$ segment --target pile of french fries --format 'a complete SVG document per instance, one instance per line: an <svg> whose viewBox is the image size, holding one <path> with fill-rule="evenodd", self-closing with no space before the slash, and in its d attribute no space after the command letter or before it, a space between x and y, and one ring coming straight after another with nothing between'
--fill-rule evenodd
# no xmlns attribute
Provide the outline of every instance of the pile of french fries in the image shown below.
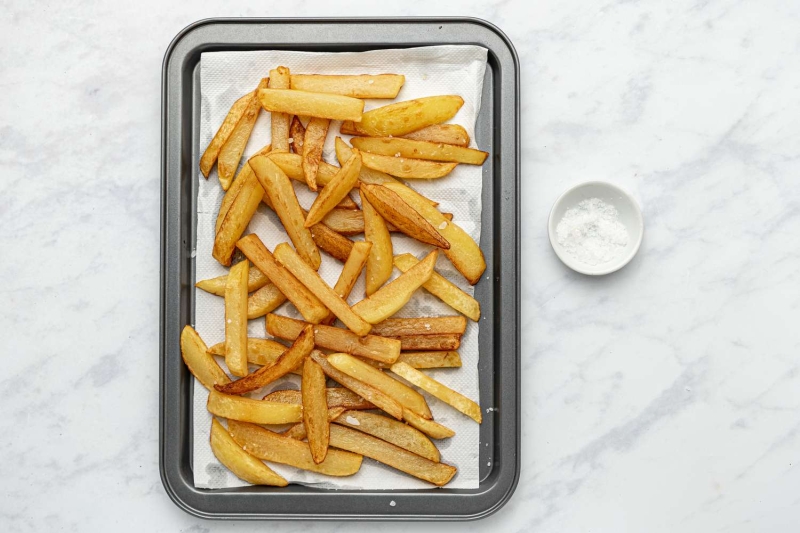
<svg viewBox="0 0 800 533"><path fill-rule="evenodd" d="M480 423L480 406L426 374L423 369L461 367L458 348L468 319L479 321L480 303L434 270L439 252L445 255L470 284L476 284L487 266L478 244L445 213L438 211L436 200L424 197L400 180L442 179L459 164L482 165L488 153L469 148L469 138L463 126L444 123L454 117L464 101L456 95L434 96L389 104L364 112L365 99L394 99L406 80L398 74L347 76L297 75L282 66L270 71L254 90L236 101L199 161L206 179L215 163L224 194L217 219L212 257L230 269L227 275L198 282L196 287L224 298L225 342L209 347L188 324L181 334L181 352L188 369L209 391L207 407L213 418L210 440L214 455L239 478L253 484L284 486L288 483L264 462L280 463L332 476L350 476L358 471L365 456L440 487L451 481L457 469L442 462L432 439L448 439L456 433L434 420L421 389ZM279 216L289 240L269 250L256 233L245 234L252 216L263 202ZM422 288L460 314L440 317L391 318ZM261 110L271 113L271 142L239 167L243 152ZM410 254L394 255L391 232L400 232L431 247L422 261ZM321 159L331 121L341 121L340 134L353 136L350 145L337 135L334 143L338 167ZM319 275L321 250L344 264L337 282L331 288ZM278 390L258 399L258 390L291 373L301 375L301 390ZM264 317L268 338L248 338L248 321ZM295 184L318 193L308 211L302 208L295 193ZM354 306L347 301L361 272L365 269L366 293ZM304 320L273 313L288 300ZM231 379L214 357L223 357ZM401 274L390 282L395 267ZM349 238L363 233L363 241Z"/></svg>

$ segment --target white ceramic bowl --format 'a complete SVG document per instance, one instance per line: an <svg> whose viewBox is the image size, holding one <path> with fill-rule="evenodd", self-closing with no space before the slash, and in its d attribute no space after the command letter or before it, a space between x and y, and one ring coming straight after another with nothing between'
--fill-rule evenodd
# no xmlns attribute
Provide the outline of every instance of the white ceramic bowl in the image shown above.
<svg viewBox="0 0 800 533"><path fill-rule="evenodd" d="M562 194L555 203L550 214L548 224L550 242L556 254L563 263L577 272L588 275L603 275L615 272L630 262L640 248L643 236L643 219L641 210L637 203L628 193L616 186L605 182L593 181L576 185ZM629 238L628 244L624 251L618 257L611 261L596 265L591 265L578 261L567 253L563 246L559 244L556 230L559 223L568 209L575 207L580 201L591 198L598 198L609 204L614 205L618 212L620 222L626 227Z"/></svg>

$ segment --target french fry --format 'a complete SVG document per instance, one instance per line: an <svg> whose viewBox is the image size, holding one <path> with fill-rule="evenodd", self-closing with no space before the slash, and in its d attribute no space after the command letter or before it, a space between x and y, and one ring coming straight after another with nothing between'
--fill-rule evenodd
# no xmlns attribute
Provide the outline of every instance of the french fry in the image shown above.
<svg viewBox="0 0 800 533"><path fill-rule="evenodd" d="M215 384L225 384L230 382L229 378L213 358L207 352L206 346L203 340L191 326L186 325L182 331L180 339L181 353L184 362L189 370L202 385L211 390Z"/></svg>
<svg viewBox="0 0 800 533"><path fill-rule="evenodd" d="M249 101L246 109L220 150L217 161L219 178L223 190L228 190L238 168L240 160L258 116L260 109L258 100L254 98ZM263 78L259 84L257 90L267 87L268 78Z"/></svg>
<svg viewBox="0 0 800 533"><path fill-rule="evenodd" d="M292 117L289 130L289 141L290 147L293 153L302 155L305 134L306 130L299 118L296 115Z"/></svg>
<svg viewBox="0 0 800 533"><path fill-rule="evenodd" d="M393 365L391 371L444 402L450 405L464 414L474 419L476 422L481 423L482 419L482 413L479 405L473 401L405 363L400 362Z"/></svg>
<svg viewBox="0 0 800 533"><path fill-rule="evenodd" d="M343 299L329 286L324 282L317 272L305 263L298 253L286 243L281 243L275 248L274 257L302 283L352 331L359 336L363 336L370 332L371 326L355 313L351 309L347 302Z"/></svg>
<svg viewBox="0 0 800 533"><path fill-rule="evenodd" d="M365 232L365 227L364 216L361 211L355 210L340 209L336 208L329 211L322 220L324 224L341 235L356 235Z"/></svg>
<svg viewBox="0 0 800 533"><path fill-rule="evenodd" d="M201 157L199 165L202 173L207 179L210 172L217 160L220 150L227 140L247 108L249 103L255 98L255 90L237 99L230 109L225 119Z"/></svg>
<svg viewBox="0 0 800 533"><path fill-rule="evenodd" d="M410 335L395 337L401 344L401 350L410 350L433 351L439 350L444 351L451 351L460 348L460 340L461 336L457 334L437 334L433 335Z"/></svg>
<svg viewBox="0 0 800 533"><path fill-rule="evenodd" d="M477 322L480 318L480 306L479 302L442 276L434 271L429 281L423 284L423 288L435 296L455 310L465 315L472 320ZM395 257L393 262L398 269L405 272L419 262L412 254L403 254Z"/></svg>
<svg viewBox="0 0 800 533"><path fill-rule="evenodd" d="M293 343L276 361L273 365L263 366L256 371L240 379L222 386L215 385L217 391L227 394L243 394L260 388L274 381L287 374L299 366L310 353L314 346L314 336L312 326L308 324Z"/></svg>
<svg viewBox="0 0 800 533"><path fill-rule="evenodd" d="M268 339L254 338L247 338L247 351L248 363L264 366L272 365L286 350L287 346ZM207 353L211 355L222 356L226 356L225 346L225 342L221 342L208 348Z"/></svg>
<svg viewBox="0 0 800 533"><path fill-rule="evenodd" d="M359 469L362 461L362 456L342 450L329 450L325 460L318 465L314 462L308 445L304 442L283 436L256 425L229 421L228 425L230 433L234 440L249 453L262 460L290 465L298 468L337 477L354 475Z"/></svg>
<svg viewBox="0 0 800 533"><path fill-rule="evenodd" d="M241 237L258 207L264 194L263 189L253 175L243 185L242 189L234 200L225 216L220 228L215 237L212 256L223 265L230 266L237 240Z"/></svg>
<svg viewBox="0 0 800 533"><path fill-rule="evenodd" d="M322 93L338 94L355 98L379 98L392 99L396 97L404 83L406 77L396 74L366 75L300 75L291 75L291 88L301 90Z"/></svg>
<svg viewBox="0 0 800 533"><path fill-rule="evenodd" d="M306 183L305 176L303 169L303 159L302 154L295 154L279 152L274 152L269 154L269 158L291 179L299 182ZM329 183L341 168L321 160L319 164L316 180L317 184L323 187Z"/></svg>
<svg viewBox="0 0 800 533"><path fill-rule="evenodd" d="M317 323L327 315L327 308L290 273L276 262L272 255L257 235L251 234L237 241L237 246L252 263L269 277L272 282L292 303L306 320L312 323Z"/></svg>
<svg viewBox="0 0 800 533"><path fill-rule="evenodd" d="M362 156L363 165L369 168L383 172L390 175L406 179L431 179L440 178L448 175L457 165L457 163L448 163L394 156L381 155L365 152Z"/></svg>
<svg viewBox="0 0 800 533"><path fill-rule="evenodd" d="M303 169L306 182L310 190L317 191L317 183L316 178L322 154L324 144L330 123L330 119L312 117L308 124L303 142Z"/></svg>
<svg viewBox="0 0 800 533"><path fill-rule="evenodd" d="M387 363L396 361L399 356L401 343L399 340L369 335L361 337L350 331L340 328L320 324L315 327L315 346L330 350L347 353L364 358ZM272 336L294 341L307 323L287 317L272 314L268 314L266 318L266 330Z"/></svg>
<svg viewBox="0 0 800 533"><path fill-rule="evenodd" d="M307 433L306 426L303 422L296 423L280 435L298 440L302 440L306 439L308 435ZM327 422L331 422L343 413L345 412L345 409L340 407L337 407L328 409L327 414Z"/></svg>
<svg viewBox="0 0 800 533"><path fill-rule="evenodd" d="M451 245L450 249L443 252L453 264L472 285L476 284L485 270L486 265L482 251L476 242L462 229L454 223L448 220L435 208L431 206L425 198L407 187L397 187L390 183L383 185L394 191L400 196L438 230Z"/></svg>
<svg viewBox="0 0 800 533"><path fill-rule="evenodd" d="M335 207L337 208L347 210L358 210L359 208L357 204L353 200L348 193Z"/></svg>
<svg viewBox="0 0 800 533"><path fill-rule="evenodd" d="M301 390L303 410L303 419L313 460L318 464L324 460L328 450L329 436L328 408L326 401L326 377L320 366L311 359L306 358L303 365Z"/></svg>
<svg viewBox="0 0 800 533"><path fill-rule="evenodd" d="M423 433L409 425L381 415L371 413L355 411L346 411L333 420L334 423L352 428L380 439L435 462L439 462L440 456L438 449Z"/></svg>
<svg viewBox="0 0 800 533"><path fill-rule="evenodd" d="M362 118L346 118L360 123L358 128L365 132L370 136L378 137L399 136L407 134L433 124L444 122L454 117L463 104L463 99L456 95L445 95L428 97L391 104L377 108L363 114Z"/></svg>
<svg viewBox="0 0 800 533"><path fill-rule="evenodd" d="M338 425L331 426L330 443L332 447L346 450L366 456L418 478L438 486L442 486L449 482L456 473L456 468L447 464L434 462L389 443L361 432Z"/></svg>
<svg viewBox="0 0 800 533"><path fill-rule="evenodd" d="M340 261L345 262L352 250L353 245L353 241L333 230L321 222L309 228L313 238L318 247Z"/></svg>
<svg viewBox="0 0 800 533"><path fill-rule="evenodd" d="M434 124L407 134L400 137L406 139L424 141L436 143L442 143L465 147L469 146L470 138L466 131L462 126L455 124ZM341 134L357 136L362 136L367 134L351 121L345 121L341 124L340 131Z"/></svg>
<svg viewBox="0 0 800 533"><path fill-rule="evenodd" d="M269 283L248 296L247 301L247 319L254 319L263 316L276 309L287 300L286 296L273 284Z"/></svg>
<svg viewBox="0 0 800 533"><path fill-rule="evenodd" d="M210 438L210 445L215 457L238 477L247 482L255 485L286 486L288 482L262 462L242 449L233 439L226 429L225 429L215 417L212 422Z"/></svg>
<svg viewBox="0 0 800 533"><path fill-rule="evenodd" d="M262 186L267 193L273 208L282 222L287 233L301 257L315 270L319 268L321 260L318 248L314 242L310 232L304 225L304 218L303 213L288 177L272 160L264 155L249 159L249 163Z"/></svg>
<svg viewBox="0 0 800 533"><path fill-rule="evenodd" d="M353 356L342 353L335 353L327 357L328 363L341 372L369 386L381 391L401 405L426 418L431 418L432 416L424 397L413 389L393 378L381 370L376 368Z"/></svg>
<svg viewBox="0 0 800 533"><path fill-rule="evenodd" d="M352 307L353 311L369 323L374 324L382 321L391 316L398 311L408 302L415 291L430 278L437 258L437 250L433 250L417 265Z"/></svg>
<svg viewBox="0 0 800 533"><path fill-rule="evenodd" d="M245 260L238 263L232 267L228 276L224 300L225 310L225 362L230 372L236 376L244 376L248 374L247 357L247 287L249 267L249 262Z"/></svg>
<svg viewBox="0 0 800 533"><path fill-rule="evenodd" d="M371 206L380 214L382 218L393 225L401 232L421 242L449 250L450 244L426 219L392 190L380 185L362 184L360 191L362 198L366 198ZM391 262L387 257L386 261Z"/></svg>
<svg viewBox="0 0 800 533"><path fill-rule="evenodd" d="M329 410L335 408L340 408L344 410L361 410L374 409L377 407L346 387L332 387L326 389L326 400ZM263 400L275 402L302 404L302 396L301 391L295 390L278 390L266 395Z"/></svg>
<svg viewBox="0 0 800 533"><path fill-rule="evenodd" d="M226 283L228 275L224 275L218 277L204 280L197 282L195 286L207 292L220 296L224 296ZM268 277L256 268L251 266L248 273L247 288L248 292L253 292L270 283Z"/></svg>
<svg viewBox="0 0 800 533"><path fill-rule="evenodd" d="M398 180L391 176L382 172L368 168L362 165L359 176L360 183L367 183L382 184L387 182L400 183ZM347 144L344 140L337 136L335 140L335 148L337 159L341 166L350 159L354 153L353 148Z"/></svg>
<svg viewBox="0 0 800 533"><path fill-rule="evenodd" d="M361 189L359 192L362 206L365 240L372 244L366 267L366 295L369 296L376 292L391 276L393 269L392 264L387 258L393 254L393 248L390 234L383 218L368 200L366 196Z"/></svg>
<svg viewBox="0 0 800 533"><path fill-rule="evenodd" d="M454 334L463 335L466 328L466 319L462 316L444 316L442 317L390 318L373 326L372 333L376 335L387 336L422 335L447 334Z"/></svg>
<svg viewBox="0 0 800 533"><path fill-rule="evenodd" d="M267 402L235 395L230 395L211 390L208 397L207 408L211 414L231 420L236 420L258 424L285 424L299 422L302 418L302 407L298 405L281 403Z"/></svg>
<svg viewBox="0 0 800 533"><path fill-rule="evenodd" d="M415 368L421 369L430 368L456 368L461 367L461 359L457 351L421 351L419 352L401 352L397 362L404 362ZM392 365L375 361L365 360L370 364L378 368L387 369Z"/></svg>
<svg viewBox="0 0 800 533"><path fill-rule="evenodd" d="M476 165L482 165L488 155L487 152L448 144L398 138L384 138L356 137L351 140L351 144L355 148L366 152L388 156L404 158L421 159L433 161L461 163Z"/></svg>
<svg viewBox="0 0 800 533"><path fill-rule="evenodd" d="M234 200L248 180L252 179L254 175L248 163L246 162L239 171L230 187L225 193L222 200L215 225L215 232L219 232L223 220ZM271 144L269 144L257 152L254 156L268 154L271 150Z"/></svg>
<svg viewBox="0 0 800 533"><path fill-rule="evenodd" d="M360 155L357 151L354 156L343 165L337 174L324 188L315 199L309 211L305 221L305 226L308 227L320 222L325 216L329 212L341 201L345 198L353 187L357 182L361 165L361 160Z"/></svg>
<svg viewBox="0 0 800 533"><path fill-rule="evenodd" d="M404 419L410 426L415 428L432 438L437 439L443 439L452 437L455 435L455 431L434 421L423 418L407 409L403 409L403 415Z"/></svg>
<svg viewBox="0 0 800 533"><path fill-rule="evenodd" d="M270 89L260 89L257 94L258 99L265 110L275 112L291 113L335 120L348 120L361 121L364 104L363 100L345 96L296 90Z"/></svg>
<svg viewBox="0 0 800 533"><path fill-rule="evenodd" d="M277 112L273 111L271 114L271 137L274 150L289 152L289 131L291 114L287 114L287 112ZM269 87L275 89L290 89L290 73L288 68L280 66L270 71L270 76Z"/></svg>
<svg viewBox="0 0 800 533"><path fill-rule="evenodd" d="M338 279L333 289L344 301L346 301L367 261L372 245L368 242L360 241L353 244L352 250L345 263ZM328 316L319 323L321 324L330 325L336 320L336 315L330 312Z"/></svg>

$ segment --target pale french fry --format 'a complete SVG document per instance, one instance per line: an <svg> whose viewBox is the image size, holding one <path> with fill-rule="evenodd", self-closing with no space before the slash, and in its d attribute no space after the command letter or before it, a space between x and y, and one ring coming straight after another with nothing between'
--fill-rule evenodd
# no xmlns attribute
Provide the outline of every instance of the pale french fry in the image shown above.
<svg viewBox="0 0 800 533"><path fill-rule="evenodd" d="M417 265L352 307L353 311L372 324L380 322L390 317L399 310L408 302L415 291L430 278L437 258L437 250L433 250Z"/></svg>
<svg viewBox="0 0 800 533"><path fill-rule="evenodd" d="M328 407L326 401L326 377L320 366L311 359L306 358L303 365L301 390L303 410L303 419L313 460L318 464L324 460L328 450L329 434Z"/></svg>
<svg viewBox="0 0 800 533"><path fill-rule="evenodd" d="M356 137L351 140L352 146L362 151L382 155L402 158L421 159L433 161L462 163L476 165L482 165L488 155L488 152L446 144L400 138L388 138Z"/></svg>
<svg viewBox="0 0 800 533"><path fill-rule="evenodd" d="M340 170L337 174L324 188L315 199L306 217L305 226L308 227L320 222L325 216L329 212L342 200L346 197L350 191L357 182L361 165L361 160L360 155L357 151L354 156L342 166Z"/></svg>
<svg viewBox="0 0 800 533"><path fill-rule="evenodd" d="M225 384L230 382L229 378L213 358L207 353L207 349L203 340L191 326L186 325L182 331L180 341L181 353L183 360L189 370L202 385L211 390L215 384Z"/></svg>
<svg viewBox="0 0 800 533"><path fill-rule="evenodd" d="M224 300L225 308L225 362L230 372L236 376L244 376L248 374L247 357L247 287L249 267L249 262L245 260L238 263L232 267L228 276Z"/></svg>
<svg viewBox="0 0 800 533"><path fill-rule="evenodd" d="M281 403L267 402L235 395L224 394L212 389L208 396L207 409L211 414L232 420L236 420L258 424L285 424L299 422L302 418L302 409L300 405Z"/></svg>
<svg viewBox="0 0 800 533"><path fill-rule="evenodd" d="M466 131L462 126L455 124L434 124L407 134L400 137L406 139L448 144L465 147L469 146L470 138ZM345 121L341 124L340 131L341 134L357 136L368 135L363 130L359 129L358 125L350 121Z"/></svg>
<svg viewBox="0 0 800 533"><path fill-rule="evenodd" d="M317 191L317 182L316 178L322 154L324 144L330 123L330 119L312 117L306 129L305 136L303 142L303 162L302 164L306 183L311 191Z"/></svg>
<svg viewBox="0 0 800 533"><path fill-rule="evenodd" d="M385 336L452 334L464 335L466 327L466 319L462 316L444 316L438 317L391 318L374 325L372 330L372 334Z"/></svg>
<svg viewBox="0 0 800 533"><path fill-rule="evenodd" d="M230 109L226 117L210 143L201 157L199 165L203 175L208 178L210 172L217 160L220 150L227 140L247 108L249 103L255 98L255 90L237 99Z"/></svg>
<svg viewBox="0 0 800 533"><path fill-rule="evenodd" d="M292 303L306 320L312 323L317 323L327 315L327 308L290 273L276 262L272 255L257 235L251 234L237 241L237 246L252 263L269 277L272 282Z"/></svg>
<svg viewBox="0 0 800 533"><path fill-rule="evenodd" d="M482 420L482 413L479 405L473 401L407 364L402 362L393 364L391 371L444 402L470 417L480 424Z"/></svg>
<svg viewBox="0 0 800 533"><path fill-rule="evenodd" d="M374 409L377 407L346 387L332 387L326 389L326 402L329 409L340 408L343 410L361 410ZM264 396L263 400L275 402L302 404L302 396L301 391L295 390L278 390Z"/></svg>
<svg viewBox="0 0 800 533"><path fill-rule="evenodd" d="M237 171L242 154L246 146L260 110L258 99L254 98L249 101L246 109L220 150L217 161L219 178L223 190L228 190ZM264 77L258 85L258 89L266 88L269 79Z"/></svg>
<svg viewBox="0 0 800 533"><path fill-rule="evenodd" d="M423 418L407 409L403 409L403 414L404 420L411 426L432 438L437 439L443 439L452 437L455 435L455 431L434 421Z"/></svg>
<svg viewBox="0 0 800 533"><path fill-rule="evenodd" d="M298 440L302 440L306 439L308 435L307 433L306 426L303 422L299 422L280 434L283 436ZM327 409L327 421L331 422L343 413L346 409L339 407Z"/></svg>
<svg viewBox="0 0 800 533"><path fill-rule="evenodd" d="M233 439L226 429L214 417L212 424L210 439L210 444L212 451L217 459L240 479L255 485L286 486L288 482L262 462L242 449Z"/></svg>
<svg viewBox="0 0 800 533"><path fill-rule="evenodd" d="M292 152L296 154L303 154L303 144L306 130L298 116L294 115L292 118L289 131L289 142Z"/></svg>
<svg viewBox="0 0 800 533"><path fill-rule="evenodd" d="M455 310L465 315L472 320L477 322L480 318L480 306L479 302L442 276L434 271L429 281L423 284L423 288L435 296ZM412 254L403 254L395 257L393 262L398 269L405 272L419 262Z"/></svg>
<svg viewBox="0 0 800 533"><path fill-rule="evenodd" d="M200 281L196 283L196 287L215 295L224 296L226 283L228 275L224 275L218 277ZM248 273L247 288L248 292L252 292L257 290L270 283L268 277L256 268L251 266Z"/></svg>
<svg viewBox="0 0 800 533"><path fill-rule="evenodd" d="M324 282L317 272L308 265L288 243L281 243L275 248L274 257L302 283L353 332L359 336L363 336L370 332L371 326L355 313L351 309L347 302L343 299L329 286Z"/></svg>
<svg viewBox="0 0 800 533"><path fill-rule="evenodd" d="M225 216L220 228L215 237L212 255L217 261L226 266L230 265L237 242L247 227L265 192L255 177L251 176L243 185L241 190L234 200Z"/></svg>
<svg viewBox="0 0 800 533"><path fill-rule="evenodd" d="M309 228L313 238L318 247L340 261L345 262L352 250L353 245L353 241L333 230L321 222Z"/></svg>
<svg viewBox="0 0 800 533"><path fill-rule="evenodd" d="M319 347L330 350L347 353L368 359L384 362L395 362L399 356L401 343L399 340L369 335L361 337L350 331L340 328L320 324L315 327L315 344ZM307 323L291 318L268 313L266 320L266 330L272 336L289 340L294 340Z"/></svg>
<svg viewBox="0 0 800 533"><path fill-rule="evenodd" d="M430 125L444 122L454 117L463 104L463 99L456 95L446 95L428 97L391 104L377 108L363 114L360 119L354 118L343 119L361 123L357 127L369 135L376 137L401 136Z"/></svg>
<svg viewBox="0 0 800 533"><path fill-rule="evenodd" d="M222 386L216 385L216 390L226 394L243 394L260 388L287 374L299 366L310 353L314 346L314 336L312 326L308 324L293 343L276 361L273 365L263 366L256 371L240 379Z"/></svg>
<svg viewBox="0 0 800 533"><path fill-rule="evenodd" d="M393 269L392 263L387 258L393 254L393 248L390 234L383 218L368 200L366 196L361 189L359 192L362 206L365 240L373 245L369 255L366 268L366 295L369 296L376 292L391 276Z"/></svg>
<svg viewBox="0 0 800 533"><path fill-rule="evenodd" d="M362 156L363 165L374 170L377 170L398 177L406 179L431 179L440 178L448 175L457 165L457 163L448 163L409 158L397 156L397 157L364 152Z"/></svg>
<svg viewBox="0 0 800 533"><path fill-rule="evenodd" d="M330 443L332 447L346 450L366 456L418 478L438 486L442 486L449 482L456 473L456 468L447 464L434 462L389 443L361 432L338 425L331 426Z"/></svg>
<svg viewBox="0 0 800 533"><path fill-rule="evenodd" d="M254 175L248 163L246 161L235 177L233 182L229 188L225 193L222 200L215 225L215 232L219 232L223 220L234 200L248 180L252 179ZM269 144L253 155L263 155L271 152L271 144Z"/></svg>
<svg viewBox="0 0 800 533"><path fill-rule="evenodd" d="M437 334L433 335L410 335L393 337L400 341L402 350L410 350L433 351L437 350L446 351L457 350L460 346L460 340L461 336L457 334Z"/></svg>
<svg viewBox="0 0 800 533"><path fill-rule="evenodd" d="M438 449L423 433L411 426L390 418L376 414L356 411L346 411L332 421L337 424L343 425L373 436L435 462L439 462L440 456Z"/></svg>
<svg viewBox="0 0 800 533"><path fill-rule="evenodd" d="M392 99L396 97L404 83L405 79L404 75L392 74L370 75L305 75L291 75L291 88L301 90L322 93L338 94L355 98L379 98Z"/></svg>
<svg viewBox="0 0 800 533"><path fill-rule="evenodd" d="M376 368L353 356L342 353L335 353L327 357L328 363L341 372L361 382L382 392L403 406L426 418L431 418L432 416L424 397L413 389L393 378L381 370Z"/></svg>
<svg viewBox="0 0 800 533"><path fill-rule="evenodd" d="M359 469L362 461L362 456L342 450L329 450L325 460L318 465L314 462L308 445L304 442L283 436L256 425L229 421L229 431L234 440L249 453L262 460L290 465L298 468L337 477L354 475Z"/></svg>
<svg viewBox="0 0 800 533"><path fill-rule="evenodd" d="M273 111L271 114L271 137L274 150L288 152L289 148L289 130L291 114L287 114L287 112L277 112ZM275 89L290 89L290 73L288 68L280 66L270 71L270 76L269 87Z"/></svg>
<svg viewBox="0 0 800 533"><path fill-rule="evenodd" d="M260 89L257 94L259 100L263 108L268 111L299 114L334 120L348 120L361 121L364 104L363 100L345 96L296 90L268 89Z"/></svg>
<svg viewBox="0 0 800 533"><path fill-rule="evenodd" d="M301 182L306 183L303 168L303 159L301 154L297 154L278 152L272 152L269 157L290 179ZM324 161L320 161L316 177L316 181L318 185L323 187L329 183L341 168L330 164Z"/></svg>
<svg viewBox="0 0 800 533"><path fill-rule="evenodd" d="M462 229L454 223L448 220L422 196L407 187L397 187L390 183L383 185L396 192L410 205L435 227L447 239L451 246L449 250L443 252L453 264L472 285L476 284L485 270L486 265L482 251L475 241Z"/></svg>
<svg viewBox="0 0 800 533"><path fill-rule="evenodd" d="M415 368L421 369L430 368L454 368L461 367L461 359L457 351L421 351L419 352L401 352L397 362L404 362ZM377 368L387 369L391 367L391 364L368 360L364 360Z"/></svg>
<svg viewBox="0 0 800 533"><path fill-rule="evenodd" d="M247 319L254 319L263 316L276 309L287 300L286 296L273 284L269 283L248 296L247 301Z"/></svg>
<svg viewBox="0 0 800 533"><path fill-rule="evenodd" d="M304 225L304 218L303 213L288 177L272 160L264 155L249 159L249 163L271 202L273 208L283 224L286 231L301 257L315 270L319 268L321 260L318 248L314 242L310 232Z"/></svg>
<svg viewBox="0 0 800 533"><path fill-rule="evenodd" d="M346 301L367 261L372 245L370 242L359 241L354 243L351 252L346 261L343 267L339 277L333 289L342 299ZM336 315L330 312L328 316L319 323L321 324L330 325L336 320Z"/></svg>
<svg viewBox="0 0 800 533"><path fill-rule="evenodd" d="M450 244L426 219L392 190L380 185L368 184L362 184L360 191L362 198L366 198L372 207L379 213L383 219L390 223L403 233L421 242L449 250Z"/></svg>

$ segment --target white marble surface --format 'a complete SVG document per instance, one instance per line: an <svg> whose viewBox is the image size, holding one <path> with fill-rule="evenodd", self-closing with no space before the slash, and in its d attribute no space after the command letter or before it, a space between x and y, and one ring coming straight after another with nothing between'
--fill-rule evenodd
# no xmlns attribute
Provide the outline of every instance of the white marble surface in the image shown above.
<svg viewBox="0 0 800 533"><path fill-rule="evenodd" d="M331 3L315 2L130 2L113 4L12 2L0 15L0 159L0 304L3 410L0 420L0 531L10 531L407 531L409 524L216 523L195 519L171 504L158 475L158 342L160 78L162 54L173 35L193 20L214 16L471 15L488 19L507 31L522 58L523 124L523 434L521 483L510 503L496 515L477 523L412 526L417 531L602 532L791 532L800 525L800 184L800 38L800 6L795 2L688 1L646 2L556 0L488 2ZM550 204L565 187L586 179L609 179L631 190L645 210L646 236L640 255L620 273L591 280L564 269L550 249L544 227Z"/></svg>

